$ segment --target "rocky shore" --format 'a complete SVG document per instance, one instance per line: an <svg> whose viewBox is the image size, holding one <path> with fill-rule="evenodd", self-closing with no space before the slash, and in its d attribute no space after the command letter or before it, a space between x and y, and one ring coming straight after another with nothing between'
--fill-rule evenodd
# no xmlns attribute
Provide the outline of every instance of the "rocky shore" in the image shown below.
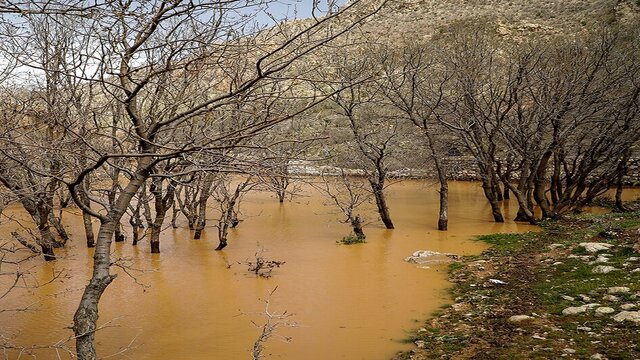
<svg viewBox="0 0 640 360"><path fill-rule="evenodd" d="M422 325L410 339L415 345L414 350L396 355L395 359L556 359L640 359L640 210L636 202L634 212L599 215L573 215L557 221L542 223L542 232L522 234L503 234L484 236L479 239L494 245L480 256L462 258L450 265L450 280L455 284L451 290L454 303L445 307Z"/></svg>

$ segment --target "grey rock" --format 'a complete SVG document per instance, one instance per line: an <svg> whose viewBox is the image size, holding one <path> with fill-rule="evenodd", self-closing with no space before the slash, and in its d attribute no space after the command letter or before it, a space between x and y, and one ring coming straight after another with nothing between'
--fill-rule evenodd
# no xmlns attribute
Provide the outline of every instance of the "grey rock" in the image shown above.
<svg viewBox="0 0 640 360"><path fill-rule="evenodd" d="M587 308L586 304L582 306L576 307L571 307L565 308L562 312L563 315L573 315L586 312Z"/></svg>
<svg viewBox="0 0 640 360"><path fill-rule="evenodd" d="M632 310L638 306L636 304L628 303L620 306L621 309L627 311Z"/></svg>
<svg viewBox="0 0 640 360"><path fill-rule="evenodd" d="M630 288L626 287L609 287L607 291L608 294L625 294L630 292Z"/></svg>
<svg viewBox="0 0 640 360"><path fill-rule="evenodd" d="M604 297L603 295L603 300L606 300L612 302L616 302L620 300L619 297L612 295L605 295Z"/></svg>
<svg viewBox="0 0 640 360"><path fill-rule="evenodd" d="M610 307L598 307L595 311L596 315L600 316L613 313L615 312L615 309L614 309Z"/></svg>
<svg viewBox="0 0 640 360"><path fill-rule="evenodd" d="M606 243L588 242L583 242L585 243L580 243L579 246L583 247L586 251L592 253L596 253L596 252L610 249L614 245Z"/></svg>
<svg viewBox="0 0 640 360"><path fill-rule="evenodd" d="M614 321L619 322L628 321L633 322L637 324L640 324L640 311L622 311L613 317Z"/></svg>
<svg viewBox="0 0 640 360"><path fill-rule="evenodd" d="M591 301L591 297L587 296L589 295L579 294L578 297L583 301Z"/></svg>
<svg viewBox="0 0 640 360"><path fill-rule="evenodd" d="M599 265L595 267L594 267L592 271L594 273L601 274L605 274L618 270L618 269L612 266L609 266Z"/></svg>
<svg viewBox="0 0 640 360"><path fill-rule="evenodd" d="M444 263L449 262L458 258L458 256L454 254L446 253L442 253L426 250L419 250L414 252L411 256L405 258L404 260L411 263L420 264L431 264Z"/></svg>
<svg viewBox="0 0 640 360"><path fill-rule="evenodd" d="M574 301L575 299L575 298L570 296L564 295L562 295L561 298L568 301Z"/></svg>
<svg viewBox="0 0 640 360"><path fill-rule="evenodd" d="M534 318L530 316L526 315L515 315L508 318L510 319L506 320L510 323L519 323L533 320Z"/></svg>

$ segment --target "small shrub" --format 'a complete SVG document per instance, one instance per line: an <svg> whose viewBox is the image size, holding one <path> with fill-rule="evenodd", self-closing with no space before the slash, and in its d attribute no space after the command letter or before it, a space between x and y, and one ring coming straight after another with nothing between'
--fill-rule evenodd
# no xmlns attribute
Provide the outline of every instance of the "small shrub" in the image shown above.
<svg viewBox="0 0 640 360"><path fill-rule="evenodd" d="M366 243L366 241L364 237L360 237L353 234L350 234L350 235L343 237L341 240L337 241L338 244L347 245L357 244L362 243Z"/></svg>

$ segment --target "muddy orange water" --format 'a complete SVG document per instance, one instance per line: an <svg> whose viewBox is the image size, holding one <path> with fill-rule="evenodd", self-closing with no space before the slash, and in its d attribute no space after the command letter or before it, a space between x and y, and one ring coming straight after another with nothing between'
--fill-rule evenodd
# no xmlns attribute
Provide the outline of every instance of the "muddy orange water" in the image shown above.
<svg viewBox="0 0 640 360"><path fill-rule="evenodd" d="M115 244L113 256L134 269L135 281L118 269L119 276L108 288L100 304L100 324L106 326L97 334L99 355L133 359L247 359L260 330L253 324L262 325L267 320L262 314L268 293L277 287L270 300L269 310L274 313L289 312L288 322L295 322L295 327L280 326L266 344L264 354L283 359L386 359L409 346L402 343L408 331L420 326L420 321L447 301L446 265L422 267L402 261L407 256L420 249L461 254L479 253L486 246L472 239L475 235L499 232L518 232L534 230L531 226L511 222L494 224L478 183L454 182L450 184L450 231L441 233L436 230L438 195L432 182L409 181L390 186L388 193L390 209L397 230L384 230L372 212L365 212L367 243L349 246L337 245L336 241L351 230L318 193L308 189L303 196L280 205L269 193L248 194L241 206L243 223L231 232L228 247L220 253L213 250L217 244L215 228L208 228L202 240L192 240L187 229L168 229L161 235L161 255L150 255L147 241L133 248L130 243ZM73 236L72 244L57 253L63 258L49 265L38 259L23 266L31 269L33 280L45 282L54 271L65 271L69 278L35 289L17 290L0 303L5 308L15 308L36 302L31 312L0 313L0 335L10 336L10 342L22 346L50 344L69 337L73 314L90 273L92 250L84 248L80 218L68 212L65 222ZM287 262L270 279L256 278L242 262L253 257L259 247L264 248L265 258ZM517 207L515 203L505 203L506 218L513 218ZM37 351L38 358L57 358L53 350ZM7 236L11 225L3 221L2 235ZM70 357L62 351L61 358Z"/></svg>

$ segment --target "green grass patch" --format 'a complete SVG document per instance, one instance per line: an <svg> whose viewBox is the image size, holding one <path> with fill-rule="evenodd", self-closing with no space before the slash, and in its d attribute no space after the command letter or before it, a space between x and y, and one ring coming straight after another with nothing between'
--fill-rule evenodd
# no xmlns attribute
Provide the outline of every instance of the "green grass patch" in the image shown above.
<svg viewBox="0 0 640 360"><path fill-rule="evenodd" d="M465 267L465 266L463 263L459 262L451 262L448 267L448 271L451 273L461 269Z"/></svg>
<svg viewBox="0 0 640 360"><path fill-rule="evenodd" d="M478 237L478 240L485 242L492 245L492 250L498 253L507 253L516 251L522 248L526 241L530 240L533 233L528 233L526 234L497 234L483 235Z"/></svg>
<svg viewBox="0 0 640 360"><path fill-rule="evenodd" d="M336 243L343 245L351 245L355 244L366 243L366 241L364 237L360 237L353 234L344 237Z"/></svg>

